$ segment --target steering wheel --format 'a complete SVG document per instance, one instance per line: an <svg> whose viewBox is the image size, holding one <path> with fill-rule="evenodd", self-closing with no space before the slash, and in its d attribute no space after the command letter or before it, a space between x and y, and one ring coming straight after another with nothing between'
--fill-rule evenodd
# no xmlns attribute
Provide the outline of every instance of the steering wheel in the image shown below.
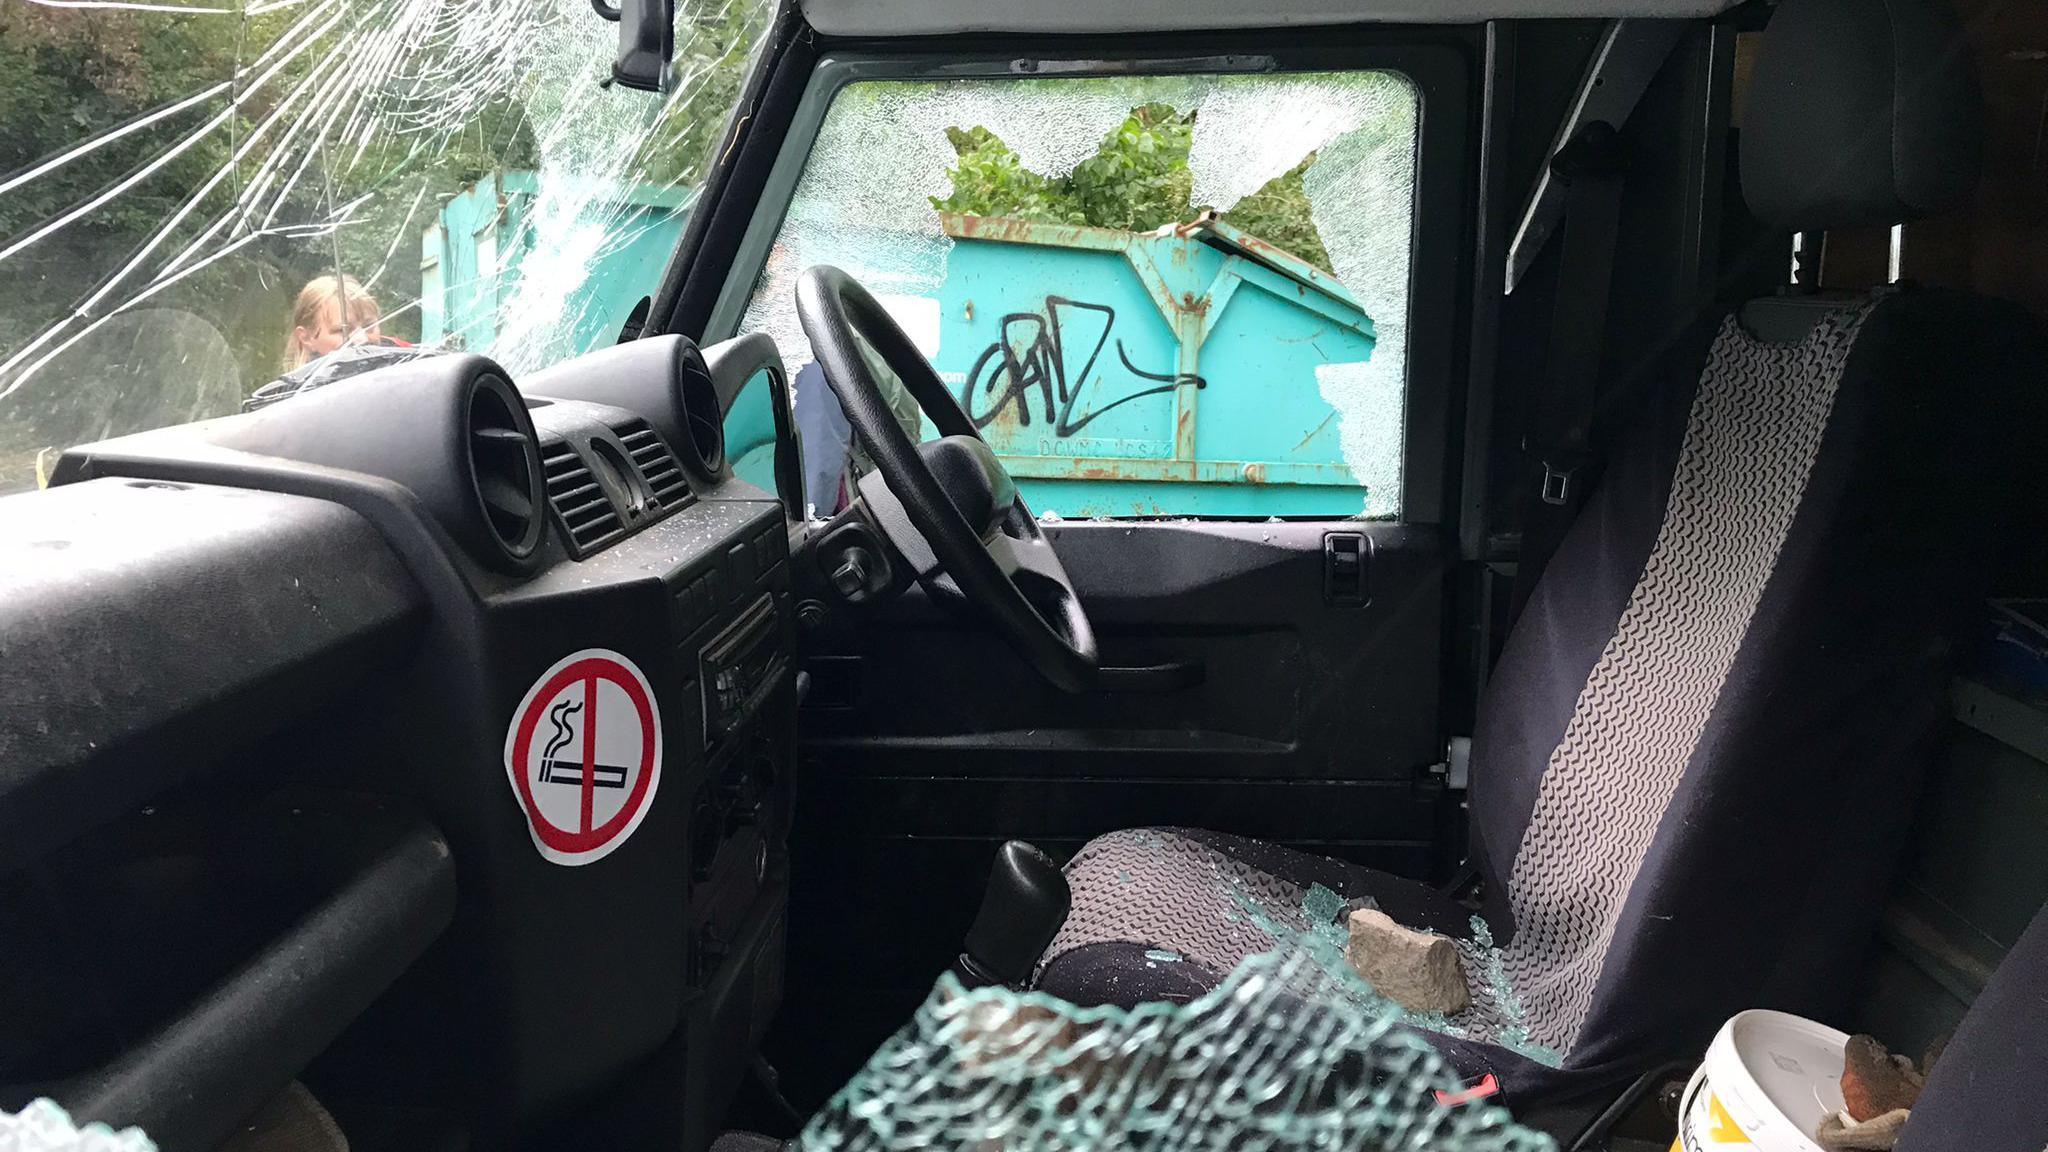
<svg viewBox="0 0 2048 1152"><path fill-rule="evenodd" d="M1061 563L1005 469L921 353L872 294L842 270L821 264L803 272L795 289L800 321L828 382L878 470L860 480L858 506L936 600L971 605L1048 681L1066 691L1082 691L1092 684L1099 663L1092 626ZM885 399L868 348L897 379L941 434L937 440L915 444Z"/></svg>

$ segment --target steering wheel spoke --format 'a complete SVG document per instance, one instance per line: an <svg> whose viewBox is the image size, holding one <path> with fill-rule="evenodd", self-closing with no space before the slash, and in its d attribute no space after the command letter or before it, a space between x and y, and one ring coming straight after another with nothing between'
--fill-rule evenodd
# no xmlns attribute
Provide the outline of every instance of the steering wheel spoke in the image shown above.
<svg viewBox="0 0 2048 1152"><path fill-rule="evenodd" d="M987 540L987 548L1005 575L1021 586L1027 583L1048 584L1062 588L1070 586L1065 571L1048 541L1041 534L1019 539L999 530Z"/></svg>

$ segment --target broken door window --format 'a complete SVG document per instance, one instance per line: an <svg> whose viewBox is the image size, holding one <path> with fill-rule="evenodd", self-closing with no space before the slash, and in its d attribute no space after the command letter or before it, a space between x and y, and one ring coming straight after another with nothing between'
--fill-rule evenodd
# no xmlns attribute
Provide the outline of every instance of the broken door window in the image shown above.
<svg viewBox="0 0 2048 1152"><path fill-rule="evenodd" d="M1516 1124L1494 1098L1490 1076L1476 1085L1460 1082L1450 1063L1410 1027L1402 1010L1366 985L1325 935L1273 923L1274 947L1240 962L1218 986L1186 1003L1151 1002L1132 1007L1078 1007L1047 995L995 987L966 990L950 973L942 977L909 1023L892 1036L806 1126L797 1143L802 1152L900 1152L936 1148L1064 1152L1106 1148L1255 1149L1265 1152L1354 1149L1364 1152L1556 1152L1551 1138ZM1181 963L1175 952L1148 951L1152 963Z"/></svg>
<svg viewBox="0 0 2048 1152"><path fill-rule="evenodd" d="M582 0L20 0L0 6L0 492L32 485L67 445L218 415L414 351L465 349L491 355L516 375L614 341L640 298L654 290L773 10L770 0L682 0L671 89L665 96L606 86L618 33Z"/></svg>
<svg viewBox="0 0 2048 1152"><path fill-rule="evenodd" d="M836 264L867 284L927 356L1041 514L1398 516L1401 504L1409 272L1419 108L1415 86L1396 72L1370 72L854 82L834 96L740 327L769 332L795 372L799 427L830 425L805 410L832 406L795 316L794 278L811 264ZM842 485L827 477L810 494L822 513Z"/></svg>

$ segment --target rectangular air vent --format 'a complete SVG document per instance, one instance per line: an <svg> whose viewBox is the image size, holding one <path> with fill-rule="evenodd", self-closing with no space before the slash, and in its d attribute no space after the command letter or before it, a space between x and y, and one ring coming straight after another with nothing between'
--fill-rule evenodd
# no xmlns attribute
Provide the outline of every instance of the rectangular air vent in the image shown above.
<svg viewBox="0 0 2048 1152"><path fill-rule="evenodd" d="M653 495L667 511L689 503L690 489L675 453L645 421L636 419L618 427L616 431Z"/></svg>
<svg viewBox="0 0 2048 1152"><path fill-rule="evenodd" d="M547 494L560 526L568 536L571 550L579 559L626 535L617 510L583 461L567 442L556 442L542 447Z"/></svg>

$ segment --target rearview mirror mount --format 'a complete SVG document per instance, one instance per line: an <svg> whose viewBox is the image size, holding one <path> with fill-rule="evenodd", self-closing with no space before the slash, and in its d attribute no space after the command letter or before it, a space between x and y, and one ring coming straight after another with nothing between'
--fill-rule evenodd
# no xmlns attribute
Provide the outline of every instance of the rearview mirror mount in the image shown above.
<svg viewBox="0 0 2048 1152"><path fill-rule="evenodd" d="M615 6L605 0L591 0L593 10L601 17L619 25L619 46L608 85L613 82L640 91L665 92L669 84L669 65L673 55L674 0L622 0Z"/></svg>

